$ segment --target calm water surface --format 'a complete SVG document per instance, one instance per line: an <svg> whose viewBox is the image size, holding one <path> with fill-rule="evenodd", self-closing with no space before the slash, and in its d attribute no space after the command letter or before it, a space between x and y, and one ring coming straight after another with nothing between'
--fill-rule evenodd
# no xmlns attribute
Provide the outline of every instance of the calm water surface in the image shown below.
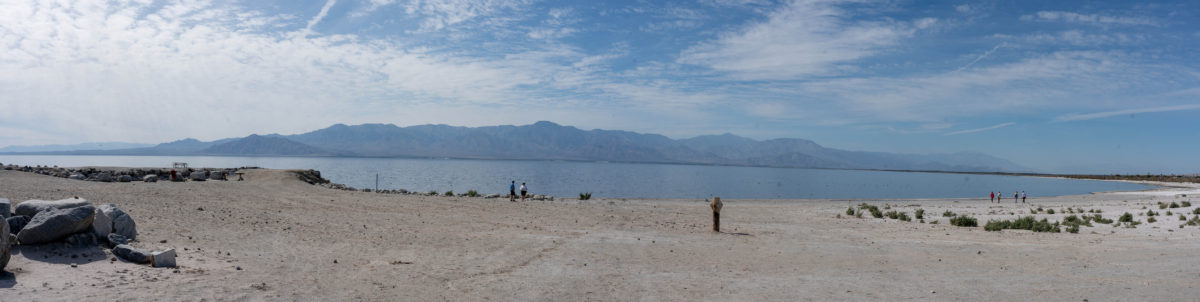
<svg viewBox="0 0 1200 302"><path fill-rule="evenodd" d="M575 198L581 192L592 192L594 197L637 198L703 198L712 197L754 199L814 198L829 199L938 198L986 198L991 191L1003 191L1011 200L1014 190L1024 190L1031 196L1051 196L1085 194L1093 192L1143 190L1152 186L1117 182L1010 176L930 173L690 165L554 161L368 158L292 157L140 156L84 156L0 155L0 163L26 165L162 167L170 167L173 162L186 162L193 167L230 167L253 166L278 169L316 169L331 181L359 188L375 188L377 173L379 189L405 189L418 192L452 190L460 194L473 189L483 193L507 193L509 181L527 182L531 193Z"/></svg>

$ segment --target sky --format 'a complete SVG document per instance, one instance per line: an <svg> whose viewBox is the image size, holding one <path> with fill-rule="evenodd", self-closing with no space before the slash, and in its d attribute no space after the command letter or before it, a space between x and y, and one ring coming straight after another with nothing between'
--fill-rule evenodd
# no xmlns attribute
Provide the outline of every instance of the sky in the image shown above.
<svg viewBox="0 0 1200 302"><path fill-rule="evenodd" d="M804 138L832 148L907 153L983 152L1044 172L1093 173L1200 173L1200 47L1200 1L785 1L745 0L651 1L418 0L240 1L0 0L0 146L116 141L155 144L189 137L205 140L269 133L300 134L339 123L446 124L459 126L522 125L544 120L585 129L612 129L662 134L674 138L730 133L757 139Z"/></svg>

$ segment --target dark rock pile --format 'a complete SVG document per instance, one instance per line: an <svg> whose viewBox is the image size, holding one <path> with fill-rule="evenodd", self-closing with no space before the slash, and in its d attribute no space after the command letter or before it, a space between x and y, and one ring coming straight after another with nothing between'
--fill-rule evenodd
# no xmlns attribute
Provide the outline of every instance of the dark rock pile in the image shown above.
<svg viewBox="0 0 1200 302"><path fill-rule="evenodd" d="M118 169L101 169L92 167L82 168L63 168L55 166L32 166L0 165L5 170L21 171L77 180L104 182L130 182L134 181L155 182L162 180L166 181L170 179L172 168L140 168ZM175 171L180 180L204 181L209 180L228 180L227 175L234 175L238 170L249 169L258 169L258 167L244 167L240 168L189 168L183 171ZM316 175L319 179L319 171Z"/></svg>

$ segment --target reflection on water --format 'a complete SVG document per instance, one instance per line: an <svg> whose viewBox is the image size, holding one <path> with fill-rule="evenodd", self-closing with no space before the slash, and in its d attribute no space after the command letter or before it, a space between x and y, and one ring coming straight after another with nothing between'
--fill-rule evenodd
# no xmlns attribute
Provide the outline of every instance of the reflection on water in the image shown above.
<svg viewBox="0 0 1200 302"><path fill-rule="evenodd" d="M902 198L987 198L990 191L1001 191L1010 199L1015 190L1024 190L1032 197L1083 194L1092 192L1136 190L1152 188L1144 185L1116 182L1029 177L927 173L688 165L555 161L428 159L382 158L284 157L144 156L80 156L0 155L0 163L22 165L168 167L174 162L186 162L193 167L230 167L253 166L280 169L315 169L334 182L360 188L374 188L378 173L380 189L406 189L419 192L452 190L459 193L474 189L483 194L507 192L509 181L526 182L533 194L572 197L582 192L592 192L595 197L638 198L705 198L709 197L778 199L789 198L853 199Z"/></svg>

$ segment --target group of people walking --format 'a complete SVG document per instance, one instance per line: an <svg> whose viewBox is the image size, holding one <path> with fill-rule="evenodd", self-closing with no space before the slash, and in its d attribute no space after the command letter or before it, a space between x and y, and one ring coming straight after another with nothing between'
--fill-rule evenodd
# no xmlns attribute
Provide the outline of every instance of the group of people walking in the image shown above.
<svg viewBox="0 0 1200 302"><path fill-rule="evenodd" d="M510 185L510 202L514 202L516 198L516 190L515 179ZM521 201L525 200L528 189L524 181L520 187L520 195Z"/></svg>
<svg viewBox="0 0 1200 302"><path fill-rule="evenodd" d="M1018 203L1018 201L1021 203L1025 203L1027 197L1025 191L1014 191L1013 199L1014 197L1014 203ZM1003 198L1003 193L998 191L990 193L990 202L1000 203L1004 197Z"/></svg>

